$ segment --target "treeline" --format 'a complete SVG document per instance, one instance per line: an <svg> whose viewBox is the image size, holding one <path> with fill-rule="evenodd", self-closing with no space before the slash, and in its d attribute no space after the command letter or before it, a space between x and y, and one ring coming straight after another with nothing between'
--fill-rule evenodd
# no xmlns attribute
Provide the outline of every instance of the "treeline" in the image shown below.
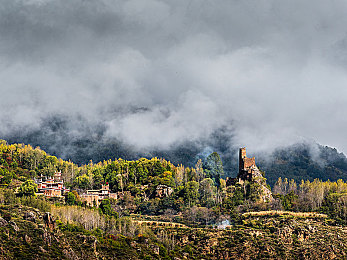
<svg viewBox="0 0 347 260"><path fill-rule="evenodd" d="M239 213L254 210L283 209L294 211L319 211L325 213L342 222L346 222L347 214L347 184L341 180L335 182L315 180L311 181L302 181L299 185L295 180L278 179L272 191L275 199L270 203L259 202L263 187L257 182L250 182L246 181L232 185L227 185L224 173L222 161L217 153L212 153L203 161L199 159L194 167L177 166L164 159L156 158L148 159L144 158L134 161L129 161L121 159L111 160L79 166L69 161L65 161L49 155L39 148L34 148L30 145L18 144L8 144L0 139L0 185L4 187L18 187L19 195L28 195L32 193L33 188L29 180L40 175L51 175L57 171L61 171L65 182L74 192L69 194L66 199L68 205L83 205L76 191L80 193L88 189L98 189L105 183L109 184L111 191L119 194L119 199L106 201L101 204L101 210L108 215L126 216L132 213L174 216L181 212L183 217L189 222L198 222L204 224L209 224L217 221L220 217L225 215L235 217Z"/></svg>
<svg viewBox="0 0 347 260"><path fill-rule="evenodd" d="M336 149L316 144L307 144L304 143L300 144L296 144L288 147L276 149L270 156L272 160L268 160L269 155L258 155L257 160L258 164L266 171L266 175L268 179L268 183L273 187L276 181L279 177L293 179L299 184L302 180L308 180L313 181L317 178L324 181L336 181L340 179L347 181L347 158L343 153L339 153Z"/></svg>
<svg viewBox="0 0 347 260"><path fill-rule="evenodd" d="M286 177L283 181L280 177L276 183L273 189L276 198L280 199L282 206L285 210L306 212L315 211L325 213L342 223L347 223L347 183L342 180L341 179L335 182L327 181L322 181L316 178L313 182L307 181L303 181L298 185L293 179L289 180Z"/></svg>
<svg viewBox="0 0 347 260"><path fill-rule="evenodd" d="M3 187L9 185L13 179L17 179L24 180L28 178L33 178L40 175L47 176L52 176L57 171L61 171L64 179L68 183L72 181L74 177L80 170L79 166L69 161L65 161L54 156L49 155L38 147L35 148L30 145L18 144L7 144L5 140L0 140L0 183Z"/></svg>
<svg viewBox="0 0 347 260"><path fill-rule="evenodd" d="M18 144L9 144L4 140L0 140L0 183L4 186L10 184L13 179L25 180L27 178L33 178L41 175L46 176L52 176L55 172L60 171L66 184L71 187L83 190L100 188L103 183L108 182L114 192L127 190L131 190L133 186L140 184L145 185L150 183L155 185L160 184L167 185L171 187L179 186L189 181L200 181L206 177L212 178L216 185L220 184L219 178L224 174L222 163L218 154L214 153L206 160L203 171L203 165L201 159L197 164L195 168L187 168L181 165L175 166L170 162L163 159L154 158L150 159L142 158L135 161L129 161L121 159L103 161L95 164L91 161L86 165L79 166L70 161L66 161L50 155L38 147L35 148L30 145Z"/></svg>
<svg viewBox="0 0 347 260"><path fill-rule="evenodd" d="M88 189L100 189L102 184L108 183L112 192L116 192L120 195L118 200L110 200L111 206L121 216L127 215L131 213L150 214L163 214L169 211L173 215L183 211L185 216L201 219L197 216L207 216L208 222L240 205L245 201L256 201L259 194L257 184L246 182L242 185L226 187L222 161L217 153L213 153L204 160L198 160L195 166L191 168L180 165L176 166L164 159L155 158L149 159L144 158L134 161L129 161L121 159L111 160L79 166L47 154L39 148L34 148L29 145L17 144L8 145L5 141L0 141L0 184L5 185L13 185L12 180L20 180L22 184L19 189L25 196L30 194L24 191L36 189L26 180L41 175L51 175L56 171L61 171L67 186L80 193ZM68 204L82 205L77 193L67 195Z"/></svg>

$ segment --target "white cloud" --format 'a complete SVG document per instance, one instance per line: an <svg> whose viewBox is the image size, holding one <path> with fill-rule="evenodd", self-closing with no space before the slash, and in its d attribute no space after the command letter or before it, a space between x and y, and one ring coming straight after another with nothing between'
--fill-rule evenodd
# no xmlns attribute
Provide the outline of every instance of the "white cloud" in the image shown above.
<svg viewBox="0 0 347 260"><path fill-rule="evenodd" d="M68 115L72 121L83 120L92 125L102 124L107 126L106 136L121 139L138 148L165 148L185 141L205 138L215 130L230 122L234 123L233 141L235 145L245 145L261 150L294 143L306 138L337 147L346 153L345 132L347 125L344 113L347 109L346 69L347 51L345 24L347 5L345 1L275 1L269 0L255 1L136 1L90 1L72 0L68 4L63 1L20 1L4 0L0 12L0 83L1 99L0 108L1 136L9 135L14 128L38 129L45 117L56 114Z"/></svg>

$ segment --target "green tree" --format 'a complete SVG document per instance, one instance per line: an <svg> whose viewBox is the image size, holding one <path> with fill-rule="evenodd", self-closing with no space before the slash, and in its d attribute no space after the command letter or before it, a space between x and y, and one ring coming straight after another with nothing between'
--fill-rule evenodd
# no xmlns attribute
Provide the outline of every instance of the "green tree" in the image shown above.
<svg viewBox="0 0 347 260"><path fill-rule="evenodd" d="M294 191L292 191L284 196L283 195L282 201L282 205L285 210L293 210L295 206L296 202L298 198L298 195L295 194Z"/></svg>
<svg viewBox="0 0 347 260"><path fill-rule="evenodd" d="M253 182L247 182L244 184L246 189L246 198L254 202L258 201L260 198L262 190L261 185L257 182Z"/></svg>
<svg viewBox="0 0 347 260"><path fill-rule="evenodd" d="M75 193L69 192L66 198L66 203L69 205L74 205L76 202L76 196L73 194Z"/></svg>
<svg viewBox="0 0 347 260"><path fill-rule="evenodd" d="M213 206L214 202L215 202L216 188L212 179L210 178L204 178L200 183L201 204L203 204L209 206Z"/></svg>
<svg viewBox="0 0 347 260"><path fill-rule="evenodd" d="M77 177L74 181L74 185L78 187L79 188L84 189L88 189L90 186L90 179L88 175L84 174L82 175Z"/></svg>
<svg viewBox="0 0 347 260"><path fill-rule="evenodd" d="M202 181L205 177L205 175L203 169L203 164L201 159L199 159L196 164L195 166L195 170L197 177L198 182Z"/></svg>
<svg viewBox="0 0 347 260"><path fill-rule="evenodd" d="M19 188L19 194L22 196L34 196L37 191L37 184L35 184L33 180L26 180L24 183L23 182Z"/></svg>
<svg viewBox="0 0 347 260"><path fill-rule="evenodd" d="M197 201L199 194L199 186L198 182L194 181L190 181L186 183L184 190L184 196L186 200L188 202L189 208L192 204L193 206Z"/></svg>
<svg viewBox="0 0 347 260"><path fill-rule="evenodd" d="M94 169L93 176L93 188L96 189L100 189L102 184L104 181L103 176L100 169L96 169L95 171Z"/></svg>
<svg viewBox="0 0 347 260"><path fill-rule="evenodd" d="M116 217L116 218L118 217L118 213L115 211L114 210L111 206L110 201L107 199L105 199L100 203L99 208L103 214L110 216Z"/></svg>
<svg viewBox="0 0 347 260"><path fill-rule="evenodd" d="M212 152L206 159L204 165L204 170L207 176L208 176L213 179L217 186L219 187L220 183L220 177L224 175L224 171L222 161L218 153L216 152Z"/></svg>
<svg viewBox="0 0 347 260"><path fill-rule="evenodd" d="M232 206L235 207L240 205L243 204L244 200L244 191L243 193L242 188L241 186L237 186L233 193L232 198Z"/></svg>
<svg viewBox="0 0 347 260"><path fill-rule="evenodd" d="M16 176L14 173L9 171L5 168L4 169L0 168L0 184L10 184L13 178L17 177Z"/></svg>

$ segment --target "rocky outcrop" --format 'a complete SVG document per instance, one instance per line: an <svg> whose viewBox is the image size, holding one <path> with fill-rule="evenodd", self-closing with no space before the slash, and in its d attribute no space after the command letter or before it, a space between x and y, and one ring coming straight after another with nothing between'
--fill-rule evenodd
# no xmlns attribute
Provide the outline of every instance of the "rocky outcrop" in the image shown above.
<svg viewBox="0 0 347 260"><path fill-rule="evenodd" d="M227 180L227 184L234 185L234 184L238 180L241 184L246 181L258 183L260 186L260 196L259 200L262 202L270 202L274 200L271 191L266 184L266 180L263 175L263 174L256 165L255 162L255 158L247 158L246 153L246 148L240 148L239 155L239 172L236 180L234 179Z"/></svg>
<svg viewBox="0 0 347 260"><path fill-rule="evenodd" d="M264 202L272 202L274 199L272 195L272 192L271 191L267 186L263 185L261 187L261 191L260 200Z"/></svg>
<svg viewBox="0 0 347 260"><path fill-rule="evenodd" d="M256 165L252 170L253 174L253 176L252 181L258 183L260 186L260 198L259 198L261 202L270 202L274 200L271 190L269 188L266 183L266 180L261 172Z"/></svg>
<svg viewBox="0 0 347 260"><path fill-rule="evenodd" d="M43 217L44 222L46 226L47 227L52 230L55 228L55 221L53 217L50 212L46 212Z"/></svg>
<svg viewBox="0 0 347 260"><path fill-rule="evenodd" d="M25 212L23 216L23 220L24 219L35 223L36 221L36 217L34 213L32 212Z"/></svg>

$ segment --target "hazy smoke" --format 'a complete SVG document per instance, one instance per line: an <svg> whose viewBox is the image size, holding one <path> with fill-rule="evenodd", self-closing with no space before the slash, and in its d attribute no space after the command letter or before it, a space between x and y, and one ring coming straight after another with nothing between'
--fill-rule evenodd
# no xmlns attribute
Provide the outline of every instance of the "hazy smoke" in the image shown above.
<svg viewBox="0 0 347 260"><path fill-rule="evenodd" d="M15 134L23 136L39 132L61 144L56 150L61 152L71 140L78 143L79 138L88 135L96 142L103 139L120 141L136 150L168 149L186 142L200 142L226 126L230 129L230 139L235 146L247 146L253 151L267 149L295 143L300 140L311 138L321 143L337 147L346 152L347 145L344 141L347 119L344 114L347 109L347 73L347 36L345 26L347 22L347 2L341 0L330 2L321 0L301 1L283 1L265 0L257 1L131 0L127 1L103 0L96 1L80 0L61 1L57 0L2 0L0 10L0 137L8 138ZM59 131L46 132L45 127L52 118ZM47 130L52 131L52 125Z"/></svg>

